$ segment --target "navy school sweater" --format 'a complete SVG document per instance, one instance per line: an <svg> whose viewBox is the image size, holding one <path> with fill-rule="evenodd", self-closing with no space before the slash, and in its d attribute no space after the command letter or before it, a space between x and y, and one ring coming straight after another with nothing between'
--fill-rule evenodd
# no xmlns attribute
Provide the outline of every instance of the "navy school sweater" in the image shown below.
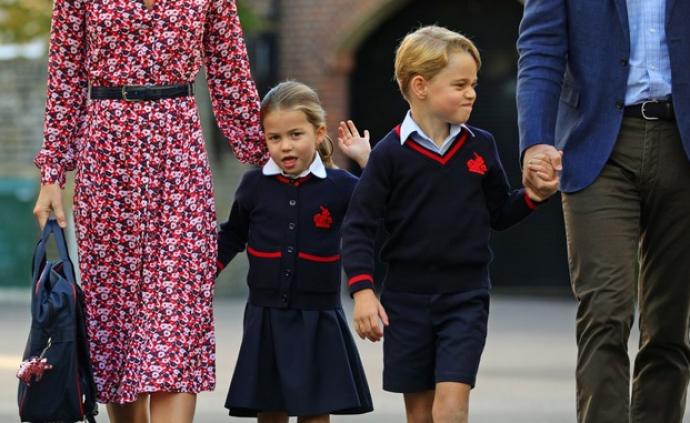
<svg viewBox="0 0 690 423"><path fill-rule="evenodd" d="M511 190L499 157L495 140L491 134L478 128L463 129L447 152L442 156L422 147L411 138L401 145L398 127L389 133L375 146L352 197L343 228L343 262L351 293L373 287L374 255L374 240L379 224L384 226L385 240L380 254L388 269L383 285L386 290L419 293L444 293L489 287L489 264L492 258L489 242L492 229L500 230L508 228L526 217L538 205L528 197L523 189Z"/></svg>
<svg viewBox="0 0 690 423"><path fill-rule="evenodd" d="M341 226L357 178L345 171L336 169L326 169L327 177L323 179L311 175L298 179L289 179L282 176L264 176L260 170L251 170L245 174L237 190L228 221L221 225L218 240L218 265L219 271L229 263L235 255L246 248L249 261L247 281L250 289L249 301L254 304L269 307L311 309L332 309L340 306L341 262L340 258Z"/></svg>

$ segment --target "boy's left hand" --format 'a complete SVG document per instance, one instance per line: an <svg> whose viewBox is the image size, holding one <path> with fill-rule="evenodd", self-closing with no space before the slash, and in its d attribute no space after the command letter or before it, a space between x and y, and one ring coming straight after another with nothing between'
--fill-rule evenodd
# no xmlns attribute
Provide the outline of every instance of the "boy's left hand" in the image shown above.
<svg viewBox="0 0 690 423"><path fill-rule="evenodd" d="M353 121L349 120L347 122L341 121L338 127L338 143L341 150L350 158L356 161L361 168L364 168L368 160L369 155L371 151L370 138L369 130L364 130L363 136L360 134Z"/></svg>

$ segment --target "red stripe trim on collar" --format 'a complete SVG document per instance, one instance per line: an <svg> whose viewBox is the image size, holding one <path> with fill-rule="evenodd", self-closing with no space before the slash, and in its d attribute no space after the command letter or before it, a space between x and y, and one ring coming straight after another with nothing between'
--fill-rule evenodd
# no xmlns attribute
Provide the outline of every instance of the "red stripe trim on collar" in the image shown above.
<svg viewBox="0 0 690 423"><path fill-rule="evenodd" d="M463 130L456 138L451 148L444 154L440 155L422 146L411 137L406 140L405 146L445 166L457 153L466 141L468 136L466 130ZM398 129L398 135L399 133L399 127Z"/></svg>
<svg viewBox="0 0 690 423"><path fill-rule="evenodd" d="M281 182L295 186L299 186L305 183L311 179L313 175L311 173L303 177L292 179L293 178L288 178L282 175L276 175L276 179Z"/></svg>

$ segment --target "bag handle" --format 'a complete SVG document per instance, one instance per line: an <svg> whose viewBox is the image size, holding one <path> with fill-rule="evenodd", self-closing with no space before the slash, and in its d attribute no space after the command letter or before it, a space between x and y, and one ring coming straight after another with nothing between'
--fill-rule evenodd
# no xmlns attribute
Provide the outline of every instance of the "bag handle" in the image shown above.
<svg viewBox="0 0 690 423"><path fill-rule="evenodd" d="M35 273L42 268L41 264L46 260L46 246L51 234L54 236L60 258L63 264L65 275L71 282L76 282L71 261L69 255L66 241L63 230L58 224L56 219L52 218L46 222L39 241L34 251L34 255L32 265L32 272L33 282L35 283L39 275Z"/></svg>

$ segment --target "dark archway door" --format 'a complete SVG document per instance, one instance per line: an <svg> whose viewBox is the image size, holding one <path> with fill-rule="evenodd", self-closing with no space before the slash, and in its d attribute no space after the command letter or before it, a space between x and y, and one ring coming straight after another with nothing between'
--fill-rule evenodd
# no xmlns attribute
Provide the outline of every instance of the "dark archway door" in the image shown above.
<svg viewBox="0 0 690 423"><path fill-rule="evenodd" d="M515 46L523 6L516 1L498 0L426 0L410 2L385 21L364 40L356 54L356 66L351 77L351 103L350 114L360 127L370 129L373 139L379 139L402 119L408 107L399 94L393 78L393 59L396 46L408 31L421 25L438 24L463 33L477 43L482 55L483 65L479 75L478 100L469 124L492 131L498 143L504 165L514 188L520 184L515 94L517 54ZM494 287L546 288L567 289L569 280L567 267L566 246L559 198L557 196L526 221L506 231L494 234L492 244L495 256L491 271Z"/></svg>

